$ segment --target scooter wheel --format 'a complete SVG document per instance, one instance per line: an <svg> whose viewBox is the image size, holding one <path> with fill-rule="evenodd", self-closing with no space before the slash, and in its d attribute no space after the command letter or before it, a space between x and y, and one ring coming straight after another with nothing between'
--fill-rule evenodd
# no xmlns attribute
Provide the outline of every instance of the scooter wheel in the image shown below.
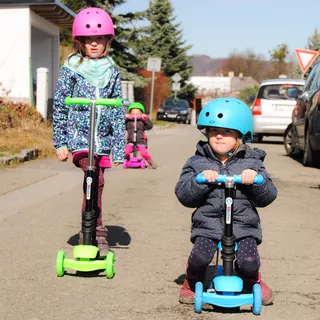
<svg viewBox="0 0 320 320"><path fill-rule="evenodd" d="M114 274L114 253L110 251L109 251L106 257L106 275L108 279L109 279L113 278Z"/></svg>
<svg viewBox="0 0 320 320"><path fill-rule="evenodd" d="M254 284L253 289L253 304L252 308L253 314L258 315L260 315L262 307L262 290L260 284Z"/></svg>
<svg viewBox="0 0 320 320"><path fill-rule="evenodd" d="M194 304L194 311L197 313L201 313L202 311L203 292L203 286L202 282L197 282L195 287Z"/></svg>
<svg viewBox="0 0 320 320"><path fill-rule="evenodd" d="M65 252L62 250L61 250L57 253L56 262L56 273L58 277L62 277L64 274L64 266Z"/></svg>

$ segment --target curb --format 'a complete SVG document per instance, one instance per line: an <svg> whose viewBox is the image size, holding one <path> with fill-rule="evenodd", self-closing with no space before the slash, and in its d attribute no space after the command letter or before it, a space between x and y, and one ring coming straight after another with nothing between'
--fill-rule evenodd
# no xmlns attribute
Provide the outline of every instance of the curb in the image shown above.
<svg viewBox="0 0 320 320"><path fill-rule="evenodd" d="M38 157L41 151L40 149L24 149L22 150L21 150L20 154L16 154L10 155L5 155L0 157L0 165L1 165L5 166L10 164L11 163L18 163L32 160Z"/></svg>

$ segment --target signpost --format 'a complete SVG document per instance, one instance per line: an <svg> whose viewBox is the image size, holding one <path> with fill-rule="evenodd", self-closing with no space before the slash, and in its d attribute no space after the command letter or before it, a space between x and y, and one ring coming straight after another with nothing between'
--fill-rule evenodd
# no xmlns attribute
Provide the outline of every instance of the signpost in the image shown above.
<svg viewBox="0 0 320 320"><path fill-rule="evenodd" d="M151 92L150 105L149 116L151 120L152 118L153 101L154 91L154 84L155 72L159 72L161 69L161 58L155 58L149 57L148 60L147 65L147 69L148 71L152 71L152 79Z"/></svg>
<svg viewBox="0 0 320 320"><path fill-rule="evenodd" d="M177 99L177 91L181 90L180 89L180 85L179 81L182 79L180 75L177 73L175 73L172 77L172 81L173 79L174 83L172 83L172 91L176 92L175 93L175 99Z"/></svg>
<svg viewBox="0 0 320 320"><path fill-rule="evenodd" d="M316 59L318 57L319 53L318 51L309 50L305 49L295 49L295 51L302 73L304 73L309 69L312 64Z"/></svg>

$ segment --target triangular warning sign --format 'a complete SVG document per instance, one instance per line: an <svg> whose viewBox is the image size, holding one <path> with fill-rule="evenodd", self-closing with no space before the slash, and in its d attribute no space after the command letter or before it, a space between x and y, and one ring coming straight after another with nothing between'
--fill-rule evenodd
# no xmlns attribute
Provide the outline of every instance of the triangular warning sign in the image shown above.
<svg viewBox="0 0 320 320"><path fill-rule="evenodd" d="M296 54L298 59L301 70L304 74L306 72L318 56L319 54L319 52L311 50L301 49L295 49Z"/></svg>

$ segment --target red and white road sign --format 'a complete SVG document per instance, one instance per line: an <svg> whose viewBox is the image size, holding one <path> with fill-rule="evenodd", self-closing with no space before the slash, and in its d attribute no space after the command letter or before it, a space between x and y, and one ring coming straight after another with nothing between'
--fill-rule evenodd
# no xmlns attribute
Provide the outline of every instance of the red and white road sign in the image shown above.
<svg viewBox="0 0 320 320"><path fill-rule="evenodd" d="M305 73L310 67L317 57L318 57L319 53L318 51L309 50L305 49L295 49L296 55L299 62L300 67L302 72Z"/></svg>

